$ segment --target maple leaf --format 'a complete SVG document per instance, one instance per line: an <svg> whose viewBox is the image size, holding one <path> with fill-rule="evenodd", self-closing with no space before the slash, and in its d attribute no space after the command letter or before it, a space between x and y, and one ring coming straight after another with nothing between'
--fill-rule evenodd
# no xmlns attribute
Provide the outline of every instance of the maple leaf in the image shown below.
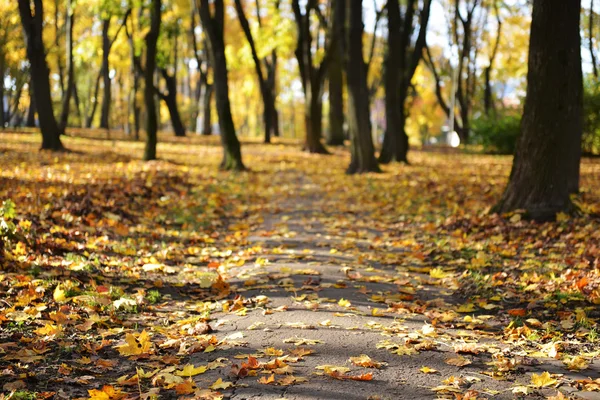
<svg viewBox="0 0 600 400"><path fill-rule="evenodd" d="M151 350L152 344L149 337L148 333L144 330L139 335L135 334L127 333L125 338L126 344L116 346L116 350L117 349L121 355L129 356L146 354Z"/></svg>
<svg viewBox="0 0 600 400"><path fill-rule="evenodd" d="M563 359L563 363L567 366L567 369L572 370L584 370L588 368L589 364L585 358L580 356L575 356L575 357Z"/></svg>
<svg viewBox="0 0 600 400"><path fill-rule="evenodd" d="M196 367L195 368L193 364L188 364L180 371L176 371L174 375L188 377L195 376L201 374L202 374L208 370L207 366L202 366Z"/></svg>
<svg viewBox="0 0 600 400"><path fill-rule="evenodd" d="M271 384L275 383L275 374L270 374L268 377L264 376L259 379L258 382L262 384Z"/></svg>
<svg viewBox="0 0 600 400"><path fill-rule="evenodd" d="M385 365L387 365L387 363L383 362L379 362L372 359L367 355L363 354L359 355L361 356L354 357L350 357L349 361L355 365L370 368L381 368Z"/></svg>
<svg viewBox="0 0 600 400"><path fill-rule="evenodd" d="M552 378L549 372L546 371L538 375L538 374L533 373L531 377L531 382L534 387L538 387L538 388L550 386L554 385L558 382L557 381L556 379Z"/></svg>
<svg viewBox="0 0 600 400"><path fill-rule="evenodd" d="M468 365L472 363L473 362L468 359L464 357L460 356L459 357L449 358L445 360L446 363L450 365L454 365L455 366L460 367Z"/></svg>
<svg viewBox="0 0 600 400"><path fill-rule="evenodd" d="M437 373L438 371L438 370L425 366L424 366L420 368L420 371L426 374L430 374Z"/></svg>
<svg viewBox="0 0 600 400"><path fill-rule="evenodd" d="M321 340L317 340L302 338L289 338L282 341L285 343L292 343L297 346L305 345L309 345L320 344L325 343Z"/></svg>
<svg viewBox="0 0 600 400"><path fill-rule="evenodd" d="M217 390L221 389L224 390L234 386L233 382L223 381L222 378L218 378L213 384L209 386L210 389Z"/></svg>
<svg viewBox="0 0 600 400"><path fill-rule="evenodd" d="M194 393L195 389L195 384L192 379L176 384L174 388L177 394L180 395L190 394Z"/></svg>
<svg viewBox="0 0 600 400"><path fill-rule="evenodd" d="M124 398L126 394L115 388L109 385L104 385L101 390L93 389L88 391L89 396L90 396L89 400L118 400Z"/></svg>

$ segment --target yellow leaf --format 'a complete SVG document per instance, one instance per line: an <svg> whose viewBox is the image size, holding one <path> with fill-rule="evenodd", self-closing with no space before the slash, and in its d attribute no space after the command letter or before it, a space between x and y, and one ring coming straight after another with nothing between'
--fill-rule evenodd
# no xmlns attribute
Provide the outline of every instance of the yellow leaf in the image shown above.
<svg viewBox="0 0 600 400"><path fill-rule="evenodd" d="M342 306L343 307L349 307L351 306L351 302L342 298L338 301L338 305Z"/></svg>
<svg viewBox="0 0 600 400"><path fill-rule="evenodd" d="M60 326L47 323L44 327L36 329L35 333L41 336L54 336L62 332L62 328Z"/></svg>
<svg viewBox="0 0 600 400"><path fill-rule="evenodd" d="M210 389L216 390L223 389L223 390L233 386L234 385L232 382L224 381L223 382L222 378L218 378L210 387Z"/></svg>
<svg viewBox="0 0 600 400"><path fill-rule="evenodd" d="M565 222L569 220L570 219L569 215L563 212L558 212L556 215L556 222Z"/></svg>
<svg viewBox="0 0 600 400"><path fill-rule="evenodd" d="M467 313L475 311L475 305L472 303L467 303L458 307L456 311L460 313Z"/></svg>
<svg viewBox="0 0 600 400"><path fill-rule="evenodd" d="M54 291L53 296L54 300L59 303L65 302L67 299L66 295L66 291L62 289L61 285L57 285L57 286Z"/></svg>
<svg viewBox="0 0 600 400"><path fill-rule="evenodd" d="M438 371L432 368L426 366L422 366L424 367L420 368L420 371L426 374L430 374L437 373Z"/></svg>
<svg viewBox="0 0 600 400"><path fill-rule="evenodd" d="M127 333L125 338L126 344L120 345L116 347L120 354L126 356L139 355L148 353L150 351L152 344L149 338L148 334L145 330L139 334L135 334Z"/></svg>
<svg viewBox="0 0 600 400"><path fill-rule="evenodd" d="M533 386L540 388L555 385L557 382L557 380L552 378L549 372L546 371L539 375L537 374L532 374L531 381Z"/></svg>
<svg viewBox="0 0 600 400"><path fill-rule="evenodd" d="M195 368L193 364L187 364L181 371L177 371L176 370L175 375L189 377L198 375L203 373L206 372L207 368L206 366L202 366L196 367Z"/></svg>
<svg viewBox="0 0 600 400"><path fill-rule="evenodd" d="M429 272L429 273L432 278L441 279L445 278L451 275L451 274L444 271L441 267L436 267L438 268L431 269Z"/></svg>
<svg viewBox="0 0 600 400"><path fill-rule="evenodd" d="M589 364L586 359L580 356L576 356L571 358L566 358L562 361L567 367L567 369L572 370L583 370L588 368Z"/></svg>
<svg viewBox="0 0 600 400"><path fill-rule="evenodd" d="M387 364L384 362L379 362L372 359L367 355L363 354L359 355L361 356L355 357L350 357L349 361L355 365L370 368L380 368Z"/></svg>

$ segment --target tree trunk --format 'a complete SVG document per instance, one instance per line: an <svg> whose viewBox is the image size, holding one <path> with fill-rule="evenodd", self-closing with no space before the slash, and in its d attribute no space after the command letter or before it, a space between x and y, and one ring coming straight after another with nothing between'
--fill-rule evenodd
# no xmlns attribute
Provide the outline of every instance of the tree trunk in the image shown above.
<svg viewBox="0 0 600 400"><path fill-rule="evenodd" d="M146 117L146 143L143 160L147 161L156 159L157 135L158 126L155 96L154 74L156 66L157 43L160 29L161 19L161 0L152 0L150 14L151 14L150 29L146 35L145 39L146 45L146 59L144 73L144 97Z"/></svg>
<svg viewBox="0 0 600 400"><path fill-rule="evenodd" d="M60 126L59 126L61 134L64 134L67 127L70 107L70 102L74 89L74 78L75 80L73 62L73 29L75 14L73 9L72 0L67 0L66 34L66 58L67 80L67 86L66 91L63 97L62 108L60 118Z"/></svg>
<svg viewBox="0 0 600 400"><path fill-rule="evenodd" d="M593 70L594 77L597 79L599 76L596 58L593 41L594 35L594 0L591 0L590 6L589 21L589 27L588 25L589 33L589 39L588 43L591 59Z"/></svg>
<svg viewBox="0 0 600 400"><path fill-rule="evenodd" d="M236 135L235 128L232 117L229 96L228 77L227 64L225 55L224 32L224 7L223 0L215 0L213 4L215 9L214 16L211 13L209 0L201 0L199 10L200 17L203 27L208 34L211 64L213 68L215 94L217 111L219 117L220 135L224 155L220 167L224 170L244 170L246 169L242 161L240 143Z"/></svg>
<svg viewBox="0 0 600 400"><path fill-rule="evenodd" d="M299 0L292 0L292 7L297 26L297 43L295 54L298 62L305 101L305 116L304 114L306 134L304 149L312 153L328 154L327 148L321 143L322 133L322 100L324 79L329 56L327 51L319 66L313 65L313 54L311 30L311 20L310 15L312 10L319 6L315 0L309 0L305 7L304 14L302 11Z"/></svg>
<svg viewBox="0 0 600 400"><path fill-rule="evenodd" d="M0 50L0 129L4 128L6 122L6 118L4 104L4 99L5 89L4 85L5 71L5 58L1 48Z"/></svg>
<svg viewBox="0 0 600 400"><path fill-rule="evenodd" d="M159 70L165 81L167 89L167 94L161 94L161 98L164 100L169 112L174 133L176 137L186 137L186 131L180 116L179 110L177 104L177 84L175 76L169 75L166 69L162 68Z"/></svg>
<svg viewBox="0 0 600 400"><path fill-rule="evenodd" d="M26 118L25 125L27 127L33 128L36 126L35 123L35 113L36 115L35 99L33 93L33 83L31 78L30 77L29 86L29 105Z"/></svg>
<svg viewBox="0 0 600 400"><path fill-rule="evenodd" d="M213 92L213 85L206 83L204 92L203 101L203 122L201 134L205 136L209 136L212 135L212 112L211 103Z"/></svg>
<svg viewBox="0 0 600 400"><path fill-rule="evenodd" d="M53 112L53 105L51 95L49 77L49 69L46 60L46 55L43 40L43 7L42 0L34 0L34 14L32 14L29 0L19 0L19 10L24 31L26 38L27 56L30 64L31 78L33 85L33 92L37 108L42 138L42 149L56 150L63 150L64 148L60 139L60 131Z"/></svg>
<svg viewBox="0 0 600 400"><path fill-rule="evenodd" d="M529 53L528 84L521 129L509 182L502 198L495 208L496 213L524 209L530 218L541 220L554 219L557 212L572 212L574 208L569 196L578 182L581 146L583 99L583 84L581 64L579 23L581 2L576 0L566 2L560 1L534 0Z"/></svg>
<svg viewBox="0 0 600 400"><path fill-rule="evenodd" d="M348 125L350 130L351 146L351 161L347 170L348 174L371 172L380 172L375 156L371 133L371 125L366 70L366 65L363 58L362 43L363 32L362 13L362 0L346 0L347 21L347 40L344 47L346 55L346 70L349 99Z"/></svg>
<svg viewBox="0 0 600 400"><path fill-rule="evenodd" d="M273 113L275 109L274 101L271 90L268 85L262 70L262 63L258 56L248 21L246 17L240 0L235 0L235 6L239 21L246 38L250 46L253 59L258 80L259 80L259 86L263 102L264 141L266 143L270 143L273 123Z"/></svg>
<svg viewBox="0 0 600 400"><path fill-rule="evenodd" d="M343 90L343 58L341 44L344 33L345 16L344 9L344 0L333 0L332 8L333 9L330 38L331 42L330 47L330 56L328 68L329 104L329 129L326 136L326 143L329 145L338 146L344 144L344 113Z"/></svg>
<svg viewBox="0 0 600 400"><path fill-rule="evenodd" d="M101 109L100 128L103 129L109 129L109 118L111 102L111 84L109 62L109 58L111 43L108 35L110 26L111 18L109 17L102 21L102 62L101 70L103 85L103 96Z"/></svg>

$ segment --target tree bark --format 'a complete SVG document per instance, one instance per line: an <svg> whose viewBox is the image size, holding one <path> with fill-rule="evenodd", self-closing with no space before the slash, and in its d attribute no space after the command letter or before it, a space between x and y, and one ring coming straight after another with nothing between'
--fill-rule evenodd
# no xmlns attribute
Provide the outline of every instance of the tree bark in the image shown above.
<svg viewBox="0 0 600 400"><path fill-rule="evenodd" d="M146 142L143 160L147 161L156 159L158 120L155 99L154 73L156 69L156 65L157 43L160 30L161 18L161 0L152 0L150 14L151 15L150 28L145 38L146 46L146 56L144 72L144 98L146 117Z"/></svg>
<svg viewBox="0 0 600 400"><path fill-rule="evenodd" d="M329 99L329 129L326 136L326 142L328 145L339 146L344 144L344 112L343 89L343 58L341 46L341 40L344 34L344 15L344 0L333 0L332 9L333 11L331 29L331 34L330 57L328 69Z"/></svg>
<svg viewBox="0 0 600 400"><path fill-rule="evenodd" d="M177 104L177 85L175 76L169 75L167 70L161 67L160 71L165 81L167 89L167 93L165 94L159 92L159 95L167 106L169 112L174 133L176 137L186 137L186 131L180 116L179 110Z"/></svg>
<svg viewBox="0 0 600 400"><path fill-rule="evenodd" d="M539 220L553 220L558 212L572 212L575 208L568 196L578 184L583 120L583 82L581 64L580 33L579 29L581 0L565 1L534 0L530 39L528 84L520 135L509 182L501 200L494 209L497 213L522 209L526 211L528 217Z"/></svg>
<svg viewBox="0 0 600 400"><path fill-rule="evenodd" d="M29 87L29 105L26 118L25 125L26 127L30 127L31 128L35 127L35 117L36 111L35 102L35 98L33 94L33 83L31 78L30 76Z"/></svg>
<svg viewBox="0 0 600 400"><path fill-rule="evenodd" d="M362 10L362 0L345 0L347 15L347 40L344 47L346 55L346 70L349 99L348 121L351 141L351 161L347 170L348 174L371 172L381 172L375 157L371 133L371 127L366 67L363 57L363 48L362 43L363 33Z"/></svg>
<svg viewBox="0 0 600 400"><path fill-rule="evenodd" d="M299 0L292 0L292 6L298 30L297 43L295 54L298 61L305 100L305 118L306 136L304 149L312 153L328 154L327 148L321 143L322 135L322 100L324 79L329 57L328 51L325 55L319 66L313 66L313 61L312 36L310 30L311 22L310 13L318 7L316 0L309 0L305 7L304 14L302 11Z"/></svg>
<svg viewBox="0 0 600 400"><path fill-rule="evenodd" d="M271 143L271 135L273 127L273 113L275 110L275 105L271 90L268 85L262 70L262 64L260 59L259 59L248 21L246 17L240 0L235 0L235 6L239 21L246 38L250 46L260 90L263 101L263 112L264 134L264 143Z"/></svg>
<svg viewBox="0 0 600 400"><path fill-rule="evenodd" d="M111 84L109 64L109 58L111 43L108 33L109 33L111 18L110 16L102 21L102 56L101 71L103 86L103 95L101 108L100 127L102 129L109 129L109 118L111 102Z"/></svg>
<svg viewBox="0 0 600 400"><path fill-rule="evenodd" d="M201 133L205 136L209 136L212 135L212 110L211 106L213 93L213 85L206 83L203 98L203 124Z"/></svg>
<svg viewBox="0 0 600 400"><path fill-rule="evenodd" d="M59 127L61 134L64 134L68 123L71 97L74 91L74 78L75 80L73 61L73 29L75 17L75 13L72 4L72 0L67 0L66 34L66 58L67 80L67 84L66 91L63 96L62 106L60 118L60 125Z"/></svg>
<svg viewBox="0 0 600 400"><path fill-rule="evenodd" d="M53 112L53 105L51 95L49 77L49 69L46 60L46 55L43 40L43 4L42 0L34 0L34 14L32 12L29 0L19 0L18 2L20 15L25 35L27 51L27 56L30 64L31 78L33 85L33 92L37 108L42 138L42 144L41 148L56 151L64 150L64 148L60 139L60 131Z"/></svg>
<svg viewBox="0 0 600 400"><path fill-rule="evenodd" d="M215 0L213 4L214 6L214 15L211 14L210 5L210 0L200 0L200 5L198 8L201 22L208 36L210 57L213 68L214 82L217 111L219 117L220 133L221 142L223 147L223 159L220 166L222 170L244 170L246 169L242 161L240 143L237 137L231 113L231 108L229 98L228 75L224 41L224 7L223 0Z"/></svg>
<svg viewBox="0 0 600 400"><path fill-rule="evenodd" d="M589 33L589 39L588 43L594 77L597 79L599 76L596 58L593 41L594 35L594 0L591 0L590 6L589 21L589 27L588 25Z"/></svg>
<svg viewBox="0 0 600 400"><path fill-rule="evenodd" d="M422 57L426 42L426 36L431 4L431 0L424 1L419 17L419 32L413 44L411 40L416 24L416 17L415 8L418 3L414 0L409 0L405 11L401 13L398 1L389 0L386 5L388 13L388 47L384 61L384 81L385 95L386 127L379 162L386 163L393 161L408 163L409 139L405 129L407 110L406 104L409 94L410 85L418 65Z"/></svg>
<svg viewBox="0 0 600 400"><path fill-rule="evenodd" d="M2 48L0 51L0 129L5 127L6 119L4 104L5 86L4 88L5 68L5 59Z"/></svg>

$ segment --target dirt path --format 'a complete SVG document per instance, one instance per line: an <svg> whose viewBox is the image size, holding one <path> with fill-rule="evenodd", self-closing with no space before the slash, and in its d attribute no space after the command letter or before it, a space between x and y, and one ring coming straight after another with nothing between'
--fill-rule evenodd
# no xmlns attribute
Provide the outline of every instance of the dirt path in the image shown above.
<svg viewBox="0 0 600 400"><path fill-rule="evenodd" d="M341 215L322 198L326 188L317 186L308 178L292 178L291 196L275 204L249 238L249 246L256 247L258 262L230 271L238 277L231 280L248 304L260 306L241 315L215 314L218 337L238 341L241 346L218 352L219 356L237 360L240 367L252 356L262 363L257 375L235 379L235 388L223 392L231 399L412 399L449 398L462 393L465 399L485 398L508 399L519 397L518 390L527 392L526 398L545 398L558 392L552 386L539 389L531 388L531 373L568 373L554 361L522 357L518 366L510 365L509 357L502 351L510 351L509 346L498 341L506 322L502 317L455 312L463 301L439 276L420 273L407 257L406 263L387 265L368 261L369 254L402 253L403 248L378 245L382 233L375 227L333 232L336 219L351 217L358 221L362 215ZM324 366L347 367L349 377L372 373L372 380L334 379L332 369L323 370ZM379 368L367 368L351 364L348 358L362 355L382 364ZM232 380L227 368L202 375L200 386L214 382L217 374L225 380ZM273 375L263 366L278 356L289 367ZM582 374L566 374L564 379L581 379L598 374L598 365ZM298 348L312 351L296 362L288 362ZM284 379L290 375L301 380L289 386ZM208 361L203 355L194 360L200 362ZM272 376L275 382L264 384Z"/></svg>

